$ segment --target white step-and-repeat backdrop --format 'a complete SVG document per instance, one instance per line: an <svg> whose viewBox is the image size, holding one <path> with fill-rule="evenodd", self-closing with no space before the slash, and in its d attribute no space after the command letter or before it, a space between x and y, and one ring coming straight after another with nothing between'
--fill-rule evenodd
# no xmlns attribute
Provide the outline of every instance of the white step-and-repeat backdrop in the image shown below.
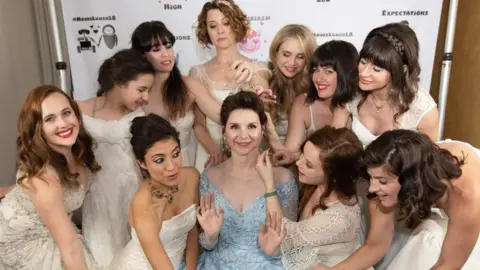
<svg viewBox="0 0 480 270"><path fill-rule="evenodd" d="M235 2L244 10L251 20L251 32L239 46L241 52L252 59L267 60L270 43L277 31L286 24L293 23L304 24L314 32L319 44L334 39L341 39L352 42L359 50L369 30L390 22L407 21L416 32L420 42L421 82L421 87L427 91L430 84L442 5L442 0L283 0L239 0ZM190 67L210 60L216 51L201 48L196 41L195 28L197 17L206 0L63 0L62 5L74 90L74 99L81 100L95 96L97 89L96 81L98 68L102 61L110 56L117 50L130 47L130 38L133 31L141 22L152 20L159 20L164 22L177 39L175 47L180 69L185 75Z"/></svg>

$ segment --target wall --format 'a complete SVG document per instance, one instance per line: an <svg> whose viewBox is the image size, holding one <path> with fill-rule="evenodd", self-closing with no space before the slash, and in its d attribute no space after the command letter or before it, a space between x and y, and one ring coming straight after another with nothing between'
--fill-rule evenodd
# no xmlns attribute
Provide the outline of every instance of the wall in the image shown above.
<svg viewBox="0 0 480 270"><path fill-rule="evenodd" d="M480 10L480 1L459 1L453 51L453 60L447 100L444 138L449 138L468 142L480 149L480 124L478 118L479 114L477 110L480 106L480 36L477 31L480 29L480 16L477 15ZM442 14L441 29L439 35L439 41L437 48L434 72L432 78L432 94L435 98L438 97L438 87L440 78L441 66L441 59L444 47L445 31L448 5L449 1L445 0L444 7Z"/></svg>
<svg viewBox="0 0 480 270"><path fill-rule="evenodd" d="M14 174L15 170L16 152L15 143L17 131L17 121L18 113L25 97L29 90L43 82L41 69L37 37L32 1L28 0L0 0L0 102L0 121L1 125L0 138L0 186L11 184L15 182Z"/></svg>

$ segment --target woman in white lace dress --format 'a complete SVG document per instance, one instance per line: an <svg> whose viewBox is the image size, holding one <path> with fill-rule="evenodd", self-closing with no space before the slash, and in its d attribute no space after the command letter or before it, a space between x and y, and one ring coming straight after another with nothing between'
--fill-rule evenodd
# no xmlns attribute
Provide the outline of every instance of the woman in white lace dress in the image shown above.
<svg viewBox="0 0 480 270"><path fill-rule="evenodd" d="M82 118L78 107L71 98L55 86L45 85L33 89L27 97L19 115L17 144L18 158L17 184L0 203L0 269L36 269L40 270L63 269L99 269L71 219L73 211L80 208L89 186L88 174L98 172L101 168L96 161L92 150L93 142L83 125Z"/></svg>
<svg viewBox="0 0 480 270"><path fill-rule="evenodd" d="M211 60L204 64L192 67L190 75L200 80L220 103L227 97L241 90L250 90L252 84L257 85L267 86L270 73L268 69L242 55L239 51L237 43L244 39L249 29L248 17L233 1L208 1L203 7L198 17L198 26L196 30L196 35L199 43L205 47L214 46L216 54ZM195 168L201 172L208 166L214 166L223 162L226 158L221 126L203 113L200 109L196 107L194 131L198 142ZM233 70L232 65L237 67L239 71L245 69L245 74L249 74L248 78L238 77L240 73Z"/></svg>
<svg viewBox="0 0 480 270"><path fill-rule="evenodd" d="M156 70L155 78L148 103L144 108L145 114L154 113L170 121L175 128L179 131L182 148L183 162L183 166L195 166L195 162L197 147L193 132L194 118L194 107L198 107L202 112L215 122L219 122L220 103L205 86L198 80L190 76L183 76L180 72L175 61L175 53L173 48L175 41L175 37L166 27L161 21L149 21L139 25L134 31L131 38L132 48L146 55ZM237 70L237 78L241 81L245 79L248 75L248 71L242 71L240 66Z"/></svg>
<svg viewBox="0 0 480 270"><path fill-rule="evenodd" d="M130 125L133 118L144 114L140 105L148 100L148 93L153 83L155 71L150 62L139 52L130 49L120 51L104 61L99 69L98 80L99 86L98 97L83 101L77 102L82 112L86 128L96 142L95 155L102 166L102 171L90 177L91 187L86 197L82 209L82 229L86 242L91 249L96 261L103 266L108 266L114 255L127 244L131 237L128 222L128 210L131 200L141 181L141 175L135 160L129 141L131 137L130 130Z"/></svg>
<svg viewBox="0 0 480 270"><path fill-rule="evenodd" d="M198 237L196 223L195 206L198 200L199 174L194 168L182 167L181 145L178 132L168 121L154 114L135 118L132 123L131 130L132 135L131 144L138 163L142 170L145 180L136 193L132 201L129 212L129 222L132 227L132 239L122 251L117 254L110 267L111 270L188 269L196 269L199 252Z"/></svg>
<svg viewBox="0 0 480 270"><path fill-rule="evenodd" d="M296 164L299 172L299 180L303 185L300 194L300 205L298 222L283 217L272 176L273 168L267 152L263 153L257 164L257 169L262 177L267 193L274 195L267 198L267 211L270 217L267 221L266 227L262 225L259 234L259 244L267 255L272 255L278 252L282 259L283 266L288 270L309 270L318 265L331 267L348 257L360 246L358 235L360 226L360 209L356 196L356 181L360 178L356 167L363 149L361 144L356 135L350 130L346 128L336 129L328 126L318 130L308 137L302 148L302 155ZM277 221L276 216L280 217Z"/></svg>
<svg viewBox="0 0 480 270"><path fill-rule="evenodd" d="M480 243L478 239L480 231L480 161L479 150L466 143L449 140L434 144L427 135L408 130L393 130L383 134L367 147L362 162L366 168L370 177L369 191L375 195L373 199L379 208L391 214L397 212L396 218L413 231L406 244L389 266L389 270L409 269L460 269L473 270L480 269ZM395 221L392 217L386 227L391 227ZM383 229L384 239L390 231Z"/></svg>
<svg viewBox="0 0 480 270"><path fill-rule="evenodd" d="M435 102L428 93L420 89L418 84L420 72L419 57L419 43L415 33L408 25L401 23L392 23L374 29L367 35L361 51L358 66L359 76L358 80L359 92L358 96L344 107L337 108L334 112L332 125L338 127L345 127L351 118L351 128L357 135L365 147L385 131L396 129L409 129L426 134L435 142L438 138L438 113ZM396 223L394 238L384 243L385 238L383 232L374 232L378 229L383 229L382 219L388 218L375 208L374 204L366 200L366 189L362 189L360 201L365 219L362 223L362 237L365 243L360 250L339 267L348 269L366 267L374 265L380 270L385 269L393 258L400 250L408 237L409 230ZM365 240L368 234L369 239Z"/></svg>

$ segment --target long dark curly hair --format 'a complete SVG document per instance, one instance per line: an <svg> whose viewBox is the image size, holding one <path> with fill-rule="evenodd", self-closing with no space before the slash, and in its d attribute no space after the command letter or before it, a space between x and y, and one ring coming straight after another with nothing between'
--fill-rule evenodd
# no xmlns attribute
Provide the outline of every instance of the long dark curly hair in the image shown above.
<svg viewBox="0 0 480 270"><path fill-rule="evenodd" d="M401 186L398 196L399 208L398 220L405 222L406 228L413 229L420 224L422 220L428 219L431 215L431 207L440 200L447 190L451 180L460 177L462 174L461 166L465 163L465 157L457 157L451 154L448 150L442 149L432 142L428 136L415 131L399 129L385 132L367 147L361 159L361 163L364 169L379 167L385 165L389 172L399 177L398 181ZM370 198L375 198L375 196L370 196Z"/></svg>

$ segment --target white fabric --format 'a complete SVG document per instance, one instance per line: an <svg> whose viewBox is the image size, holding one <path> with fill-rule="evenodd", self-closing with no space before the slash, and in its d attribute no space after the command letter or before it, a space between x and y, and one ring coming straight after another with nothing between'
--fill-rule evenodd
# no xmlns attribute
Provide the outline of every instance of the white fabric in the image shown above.
<svg viewBox="0 0 480 270"><path fill-rule="evenodd" d="M82 230L87 244L91 249L95 260L102 266L107 266L115 254L130 241L130 229L128 223L128 211L131 200L138 188L142 178L133 153L130 142L131 135L130 130L131 122L135 117L144 115L143 110L139 109L116 121L107 121L83 115L85 127L95 140L97 145L94 149L95 156L102 168L99 172L93 175L89 180L91 184L90 190L86 195L82 209Z"/></svg>
<svg viewBox="0 0 480 270"><path fill-rule="evenodd" d="M403 248L389 265L388 270L401 270L405 269L405 263L407 261L410 269L430 269L437 261L440 255L444 239L446 235L448 224L448 217L444 211L433 207L433 215L428 219L424 221L416 228L412 232ZM480 240L477 240L477 243L469 258L462 268L464 270L476 270L480 269ZM458 143L467 145L475 150L480 157L480 149L475 148L468 143L447 139L436 144L449 143Z"/></svg>
<svg viewBox="0 0 480 270"><path fill-rule="evenodd" d="M408 111L401 116L399 129L417 130L417 126L426 114L436 107L436 103L431 96L423 91L419 90ZM361 99L360 97L346 105L347 110L351 113L352 117L352 129L358 137L362 143L364 147L368 146L370 143L379 137L375 135L369 130L365 126L358 117L358 105Z"/></svg>
<svg viewBox="0 0 480 270"><path fill-rule="evenodd" d="M188 234L196 224L196 220L195 205L191 205L182 212L168 220L163 221L159 237L164 248L174 268L177 269L185 263L185 253ZM145 255L136 233L134 229L132 229L132 239L122 251L118 253L109 268L112 270L151 270L152 267Z"/></svg>
<svg viewBox="0 0 480 270"><path fill-rule="evenodd" d="M191 167L195 166L195 161L197 149L196 148L196 141L195 136L193 130L194 116L193 111L189 111L184 117L179 119L175 121L170 121L171 125L176 128L179 133L181 147L182 161L182 167Z"/></svg>
<svg viewBox="0 0 480 270"><path fill-rule="evenodd" d="M328 205L326 210L317 209L313 216L307 219L298 222L294 222L284 218L282 224L286 234L281 246L282 258L282 262L286 270L309 270L318 265L332 267L350 256L360 245L358 234L360 227L360 208L358 204L349 207L338 201Z"/></svg>

